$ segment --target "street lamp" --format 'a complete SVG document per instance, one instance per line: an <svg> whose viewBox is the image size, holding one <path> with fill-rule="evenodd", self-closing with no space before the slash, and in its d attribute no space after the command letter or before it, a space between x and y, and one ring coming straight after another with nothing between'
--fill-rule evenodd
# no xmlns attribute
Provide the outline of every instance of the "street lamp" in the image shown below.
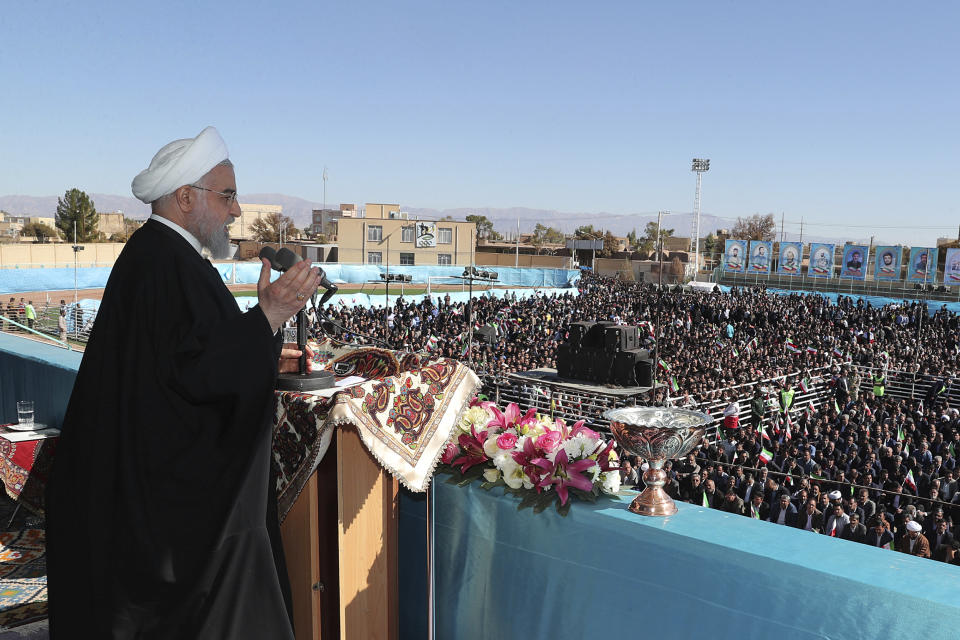
<svg viewBox="0 0 960 640"><path fill-rule="evenodd" d="M695 216L694 223L695 227L694 240L695 264L694 281L696 281L699 273L699 250L700 228L700 214L701 184L702 174L710 169L710 159L693 158L692 162L692 166L691 170L697 173L696 193L695 197L694 216Z"/></svg>

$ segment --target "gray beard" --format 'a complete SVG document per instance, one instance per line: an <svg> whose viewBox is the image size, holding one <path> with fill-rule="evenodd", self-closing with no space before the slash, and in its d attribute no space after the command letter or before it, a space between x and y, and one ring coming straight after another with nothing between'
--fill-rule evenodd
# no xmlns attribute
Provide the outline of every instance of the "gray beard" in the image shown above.
<svg viewBox="0 0 960 640"><path fill-rule="evenodd" d="M202 247L208 250L212 258L217 259L230 258L230 245L229 232L225 226L221 226L213 219L208 209L198 212L195 228L190 231L199 241Z"/></svg>

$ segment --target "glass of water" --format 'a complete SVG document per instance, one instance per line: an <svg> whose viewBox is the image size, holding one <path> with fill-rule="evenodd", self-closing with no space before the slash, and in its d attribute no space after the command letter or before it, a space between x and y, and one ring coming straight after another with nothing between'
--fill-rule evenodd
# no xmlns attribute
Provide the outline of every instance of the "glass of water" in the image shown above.
<svg viewBox="0 0 960 640"><path fill-rule="evenodd" d="M18 422L20 425L33 427L34 421L34 401L28 401L17 401Z"/></svg>

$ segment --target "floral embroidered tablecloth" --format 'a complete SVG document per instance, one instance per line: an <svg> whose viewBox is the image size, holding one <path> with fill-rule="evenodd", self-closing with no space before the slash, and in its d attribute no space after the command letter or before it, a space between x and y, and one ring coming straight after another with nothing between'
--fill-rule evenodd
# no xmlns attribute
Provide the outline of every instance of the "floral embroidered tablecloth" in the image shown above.
<svg viewBox="0 0 960 640"><path fill-rule="evenodd" d="M424 354L404 353L373 347L337 346L326 340L314 346L314 366L332 370L339 380L352 375L367 378L366 382L339 391L331 397L299 392L277 392L274 422L273 463L281 522L285 518L300 492L326 451L335 427L344 424L355 425L364 444L381 465L412 491L425 491L444 447L461 415L480 383L476 375L466 366L455 360L445 358L433 359Z"/></svg>

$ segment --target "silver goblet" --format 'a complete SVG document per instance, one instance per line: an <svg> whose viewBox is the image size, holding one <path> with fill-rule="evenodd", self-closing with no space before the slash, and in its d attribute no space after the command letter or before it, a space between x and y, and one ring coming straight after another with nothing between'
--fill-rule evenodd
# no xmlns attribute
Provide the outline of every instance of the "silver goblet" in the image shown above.
<svg viewBox="0 0 960 640"><path fill-rule="evenodd" d="M630 511L641 515L664 516L675 514L678 510L674 501L663 489L666 477L663 467L666 460L682 457L700 443L707 427L714 420L709 415L691 410L653 407L625 407L606 411L603 416L610 421L611 432L622 449L646 460L650 466L643 476L645 488L629 506Z"/></svg>

